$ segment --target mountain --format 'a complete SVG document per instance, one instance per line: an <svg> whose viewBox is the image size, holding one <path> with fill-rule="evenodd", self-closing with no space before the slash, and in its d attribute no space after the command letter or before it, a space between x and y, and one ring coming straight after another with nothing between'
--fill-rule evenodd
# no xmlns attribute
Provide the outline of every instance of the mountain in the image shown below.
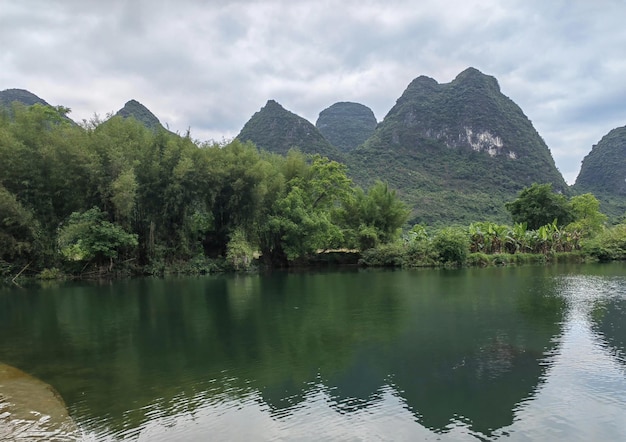
<svg viewBox="0 0 626 442"><path fill-rule="evenodd" d="M44 106L48 106L52 107L50 104L41 98L27 90L21 89L7 89L0 92L0 107L3 107L8 110L9 114L12 114L13 110L11 108L12 103L16 102L28 107L37 104ZM70 124L75 125L77 124L67 116L67 112L63 110L61 113L62 118ZM58 107L57 110L62 110L62 107Z"/></svg>
<svg viewBox="0 0 626 442"><path fill-rule="evenodd" d="M49 106L47 102L36 95L26 90L22 89L7 89L0 92L0 104L4 106L10 106L14 102L18 102L23 104L27 106L38 104Z"/></svg>
<svg viewBox="0 0 626 442"><path fill-rule="evenodd" d="M386 180L413 209L412 221L432 224L457 222L466 224L478 220L511 222L503 203L513 200L521 189L534 183L552 183L555 191L568 192L568 187L556 166L548 148L529 120L514 102L501 93L497 80L473 68L469 68L462 72L450 83L440 84L432 78L421 76L411 82L370 138L361 146L350 153L347 158L349 170L357 182L367 187L376 179Z"/></svg>
<svg viewBox="0 0 626 442"><path fill-rule="evenodd" d="M622 216L626 211L626 126L611 130L597 144L593 146L591 152L583 159L580 171L575 183L574 188L577 193L583 193L592 192L601 202L601 210L612 217Z"/></svg>
<svg viewBox="0 0 626 442"><path fill-rule="evenodd" d="M142 123L146 127L152 130L156 130L163 127L162 126L159 120L152 112L139 102L133 99L132 99L126 103L123 108L118 111L115 115L125 118L131 117Z"/></svg>
<svg viewBox="0 0 626 442"><path fill-rule="evenodd" d="M320 113L315 125L322 135L333 145L341 151L345 152L353 150L357 147L362 144L373 134L377 124L377 121L374 114L370 108L362 104L349 102L338 102L325 109Z"/></svg>
<svg viewBox="0 0 626 442"><path fill-rule="evenodd" d="M305 119L283 108L280 104L270 99L262 109L254 114L244 126L236 138L244 142L251 141L260 149L284 155L293 147L299 148L303 153L323 155L338 161L342 156L338 149L329 143L314 125Z"/></svg>

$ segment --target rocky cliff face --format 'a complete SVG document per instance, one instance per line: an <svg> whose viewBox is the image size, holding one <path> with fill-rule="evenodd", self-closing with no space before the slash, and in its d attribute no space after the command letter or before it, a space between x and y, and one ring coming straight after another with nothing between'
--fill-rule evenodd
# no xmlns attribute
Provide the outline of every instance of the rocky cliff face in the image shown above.
<svg viewBox="0 0 626 442"><path fill-rule="evenodd" d="M556 166L548 148L520 108L501 92L497 80L471 67L458 75L451 83L439 84L434 79L421 76L412 81L371 137L348 157L349 167L359 182L367 186L375 177L388 181L414 208L413 220L432 223L457 221L468 222L483 219L507 221L508 216L503 203L513 199L519 190L533 183L552 183L556 190L565 192L568 188Z"/></svg>

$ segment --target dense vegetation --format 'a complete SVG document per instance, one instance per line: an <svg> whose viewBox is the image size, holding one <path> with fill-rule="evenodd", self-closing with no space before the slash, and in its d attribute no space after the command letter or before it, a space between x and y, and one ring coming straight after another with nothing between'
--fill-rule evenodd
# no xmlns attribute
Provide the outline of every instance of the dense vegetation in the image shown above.
<svg viewBox="0 0 626 442"><path fill-rule="evenodd" d="M349 171L358 183L366 186L375 176L390 183L412 208L412 221L430 224L457 222L467 224L478 219L509 223L510 219L503 204L513 199L518 191L534 182L552 183L557 191L566 192L567 186L557 169L546 145L518 106L501 93L496 80L470 67L449 84L439 84L429 77L419 77L410 84L367 142L348 156Z"/></svg>
<svg viewBox="0 0 626 442"><path fill-rule="evenodd" d="M541 262L549 260L594 260L605 261L626 258L626 225L606 226L607 218L600 210L599 201L591 194L578 195L568 199L553 191L550 184L534 184L519 193L517 198L506 205L516 222L511 226L487 221L471 223L468 227L453 226L435 229L417 224L400 240L363 251L362 261L365 265L410 267L448 265L476 265L481 266Z"/></svg>
<svg viewBox="0 0 626 442"><path fill-rule="evenodd" d="M297 148L308 154L319 154L334 160L339 160L343 158L338 149L327 141L315 126L305 119L283 108L280 104L273 100L269 100L263 108L252 116L236 137L243 142L250 141L260 149L279 154L284 155L292 148Z"/></svg>
<svg viewBox="0 0 626 442"><path fill-rule="evenodd" d="M293 149L283 156L258 150L254 145L235 141L223 145L197 142L160 129L152 132L134 118L113 117L104 122L92 121L80 126L68 123L64 116L67 109L39 105L27 106L16 104L0 114L0 271L6 277L28 266L29 270L78 274L118 271L160 273L167 267L184 266L187 271L211 271L217 264L229 268L248 268L257 251L269 266L286 266L320 250L341 247L354 248L366 243L371 246L394 239L406 220L407 211L394 193L380 182L366 192L357 189L346 175L345 166L320 156L307 156Z"/></svg>
<svg viewBox="0 0 626 442"><path fill-rule="evenodd" d="M320 132L333 146L337 147L340 151L345 152L353 150L365 142L374 133L377 123L375 116L371 109L359 103L345 102L340 102L332 105L320 113L315 125Z"/></svg>

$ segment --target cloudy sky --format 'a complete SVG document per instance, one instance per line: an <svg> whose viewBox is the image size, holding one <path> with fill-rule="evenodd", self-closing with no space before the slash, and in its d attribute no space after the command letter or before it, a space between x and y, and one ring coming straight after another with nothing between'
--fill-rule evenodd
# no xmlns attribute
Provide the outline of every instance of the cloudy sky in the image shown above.
<svg viewBox="0 0 626 442"><path fill-rule="evenodd" d="M502 92L516 102L530 119L551 150L560 171L570 184L575 180L583 158L607 131L626 123L626 0L314 0L202 0L106 0L0 0L0 89L25 88L54 105L65 105L72 109L71 117L77 121L117 111L131 98L141 102L174 131L184 132L190 127L193 138L218 141L234 137L250 117L272 98L289 110L315 123L319 112L337 101L355 101L371 107L380 122L413 78L423 74L445 84L470 65L498 79Z"/></svg>

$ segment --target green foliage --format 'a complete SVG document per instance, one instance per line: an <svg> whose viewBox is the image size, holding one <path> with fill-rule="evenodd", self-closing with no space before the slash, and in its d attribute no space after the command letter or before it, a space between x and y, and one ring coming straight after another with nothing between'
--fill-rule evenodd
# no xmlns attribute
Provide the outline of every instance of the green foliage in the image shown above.
<svg viewBox="0 0 626 442"><path fill-rule="evenodd" d="M32 212L23 207L13 194L12 194L0 184L0 260L13 261L22 261L31 260L38 254L39 240L40 234L38 224L34 218Z"/></svg>
<svg viewBox="0 0 626 442"><path fill-rule="evenodd" d="M46 268L41 271L37 276L37 279L44 280L58 280L63 278L64 276L60 269L54 267L50 269Z"/></svg>
<svg viewBox="0 0 626 442"><path fill-rule="evenodd" d="M412 210L410 222L433 225L466 224L480 220L510 224L510 217L504 207L522 188L536 182L551 182L557 191L567 192L568 188L555 165L548 148L520 108L501 93L496 80L470 68L449 84L438 84L435 80L424 77L417 78L408 87L366 143L347 155L348 167L356 183L370 187L376 179L382 179L395 189ZM494 140L491 144L485 140L490 137Z"/></svg>
<svg viewBox="0 0 626 442"><path fill-rule="evenodd" d="M469 253L469 238L466 230L464 229L453 227L440 229L433 238L433 248L437 251L440 262L458 265L462 265L465 261Z"/></svg>
<svg viewBox="0 0 626 442"><path fill-rule="evenodd" d="M381 244L392 242L399 238L402 226L407 220L409 213L405 205L398 197L395 191L389 189L388 185L378 180L366 193L358 188L350 198L344 201L343 208L337 214L348 230L349 235L347 239L347 243L363 251Z"/></svg>
<svg viewBox="0 0 626 442"><path fill-rule="evenodd" d="M622 260L626 260L626 224L620 224L606 229L596 236L584 242L583 247L583 251L590 256L600 261Z"/></svg>
<svg viewBox="0 0 626 442"><path fill-rule="evenodd" d="M245 236L245 233L241 230L236 230L231 236L231 238L227 246L226 261L236 270L248 270L252 263L254 250L250 245Z"/></svg>
<svg viewBox="0 0 626 442"><path fill-rule="evenodd" d="M58 237L59 248L63 257L69 261L88 261L93 259L100 263L107 259L111 261L119 256L120 252L130 250L137 246L137 235L125 232L120 226L105 220L105 214L96 207L82 213L76 212L71 215L64 226L60 229Z"/></svg>
<svg viewBox="0 0 626 442"><path fill-rule="evenodd" d="M389 244L384 244L377 247L368 249L362 252L360 262L361 265L376 267L399 267L403 265L404 261L405 249L401 243L391 243Z"/></svg>
<svg viewBox="0 0 626 442"><path fill-rule="evenodd" d="M560 226L567 225L573 218L570 205L566 197L562 195L552 192L552 184L539 184L535 183L520 192L515 200L506 204L506 208L510 212L514 222L519 223L526 223L530 229L537 229L556 220L556 223Z"/></svg>
<svg viewBox="0 0 626 442"><path fill-rule="evenodd" d="M600 232L603 228L607 220L607 216L600 212L600 203L594 195L589 193L572 197L570 201L573 218L573 222L567 226L568 231L577 232L582 236L589 237Z"/></svg>

